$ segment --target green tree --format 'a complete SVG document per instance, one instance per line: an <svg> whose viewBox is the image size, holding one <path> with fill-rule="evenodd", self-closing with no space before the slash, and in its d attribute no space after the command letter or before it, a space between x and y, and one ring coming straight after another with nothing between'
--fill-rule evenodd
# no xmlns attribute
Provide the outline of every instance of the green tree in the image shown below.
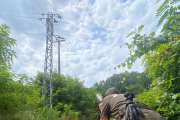
<svg viewBox="0 0 180 120"><path fill-rule="evenodd" d="M0 87L1 85L0 92L0 101L1 99L0 107L2 108L0 112L0 114L6 113L4 112L7 111L8 107L7 104L11 104L10 102L6 100L6 97L9 95L6 95L8 89L10 85L9 86L9 82L11 82L14 75L13 73L8 71L9 70L10 70L13 60L13 56L16 56L15 52L12 49L11 51L11 47L12 47L16 44L16 40L12 38L10 38L10 33L11 35L10 29L11 28L4 24L0 26Z"/></svg>
<svg viewBox="0 0 180 120"><path fill-rule="evenodd" d="M85 119L90 120L96 117L98 113L98 109L97 111L96 106L99 103L97 102L95 97L96 93L97 93L95 88L86 88L83 84L85 83L84 82L79 80L77 77L73 78L71 76L67 75L65 76L61 74L58 74L56 70L54 71L53 72L53 108L59 111L60 114L58 115L61 116L63 120L64 119L74 120L75 119ZM41 87L43 79L43 73L39 72L38 73L35 78L36 78L35 83L40 87ZM47 82L49 82L49 75L47 75Z"/></svg>
<svg viewBox="0 0 180 120"><path fill-rule="evenodd" d="M10 69L10 65L11 65L13 61L13 57L17 56L16 55L15 51L14 51L10 48L16 45L16 40L10 37L11 31L10 32L10 27L9 27L5 24L4 24L0 26L0 70L5 69L7 70Z"/></svg>

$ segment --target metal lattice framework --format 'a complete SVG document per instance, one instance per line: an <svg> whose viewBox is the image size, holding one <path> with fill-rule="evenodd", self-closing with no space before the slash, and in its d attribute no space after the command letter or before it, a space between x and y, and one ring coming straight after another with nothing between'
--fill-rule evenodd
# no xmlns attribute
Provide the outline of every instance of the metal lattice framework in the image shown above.
<svg viewBox="0 0 180 120"><path fill-rule="evenodd" d="M49 103L47 102L50 101L50 108L52 108L52 78L53 62L53 23L54 25L53 15L52 13L48 13L47 15L46 22L47 31L46 38L46 48L45 59L44 70L43 83L42 92L43 102L43 106L44 106ZM50 83L47 83L46 77L48 73L50 77ZM48 100L48 93L50 90L50 100Z"/></svg>
<svg viewBox="0 0 180 120"><path fill-rule="evenodd" d="M58 23L60 21L56 21L53 17L54 16L60 19L62 18L57 14L54 14L50 12L48 13L47 14L47 18L40 18L40 20L45 19L46 19L46 25L47 29L46 38L46 48L45 55L44 72L43 80L42 91L42 99L43 97L42 103L42 107L47 106L45 105L49 105L50 108L54 107L52 105L52 85L53 83L52 79L53 69L53 43L58 43L58 48L59 62L58 62L60 67L60 54L59 56L60 52L60 42L65 41L64 38L57 36L59 35L54 35L54 32L53 27L54 23ZM51 76L50 77L50 79L51 80L47 81L47 75ZM57 38L56 39L56 41L53 41L53 37ZM43 15L45 15L44 13Z"/></svg>

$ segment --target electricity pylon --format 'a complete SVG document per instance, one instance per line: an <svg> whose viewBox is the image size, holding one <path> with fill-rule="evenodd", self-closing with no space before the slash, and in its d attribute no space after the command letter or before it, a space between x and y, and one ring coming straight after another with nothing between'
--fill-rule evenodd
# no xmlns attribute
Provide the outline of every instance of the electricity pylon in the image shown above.
<svg viewBox="0 0 180 120"><path fill-rule="evenodd" d="M57 21L54 17L61 19L61 16L57 14L54 14L50 12L46 13L48 14L42 14L43 16L45 15L48 17L44 18L40 18L40 20L45 19L46 21L46 25L47 29L46 34L46 48L45 55L44 72L43 78L42 91L42 107L47 106L51 107L50 108L54 107L52 105L52 88L53 90L52 86L53 80L52 82L53 65L53 43L58 43L58 44L63 41L61 40L60 42L59 38L61 38L62 40L62 38L55 35L56 39L56 41L53 41L54 33L53 25L59 22L60 21ZM50 77L50 79L51 80L47 81L47 75L51 76ZM64 42L64 37L63 40Z"/></svg>

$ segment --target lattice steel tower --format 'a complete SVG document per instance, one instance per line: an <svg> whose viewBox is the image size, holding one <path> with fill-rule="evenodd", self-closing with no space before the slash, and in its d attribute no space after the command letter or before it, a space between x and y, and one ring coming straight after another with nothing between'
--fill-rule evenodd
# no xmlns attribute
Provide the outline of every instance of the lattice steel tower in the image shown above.
<svg viewBox="0 0 180 120"><path fill-rule="evenodd" d="M60 19L62 18L57 14L54 14L50 12L48 14L47 12L47 18L40 18L40 20L45 19L46 21L47 32L46 35L46 48L45 55L44 72L43 80L42 91L42 99L43 97L42 103L42 107L47 106L45 105L49 105L50 108L52 108L52 85L53 81L52 81L53 65L53 43L57 42L58 43L59 43L65 39L60 37L62 39L64 39L60 41L60 40L56 38L56 41L53 41L54 32L53 27L54 24L59 22L57 21L53 18L54 16ZM47 75L51 76L50 77L50 81L48 83L47 79ZM42 14L45 15L46 15L46 14ZM49 97L48 95L49 92Z"/></svg>

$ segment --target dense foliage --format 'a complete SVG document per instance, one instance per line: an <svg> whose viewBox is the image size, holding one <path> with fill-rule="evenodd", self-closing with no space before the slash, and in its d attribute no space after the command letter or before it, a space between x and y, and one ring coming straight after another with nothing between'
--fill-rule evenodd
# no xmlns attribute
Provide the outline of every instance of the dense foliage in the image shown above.
<svg viewBox="0 0 180 120"><path fill-rule="evenodd" d="M151 78L147 78L147 74L146 73L142 73L134 72L129 73L126 71L125 73L115 74L112 76L111 76L104 81L105 80L103 80L98 83L96 82L94 85L94 86L98 92L102 94L103 95L104 95L106 90L111 87L116 87L120 92L121 93L132 92L136 95L137 94L139 94L146 90L148 90L149 86L152 81L152 79Z"/></svg>
<svg viewBox="0 0 180 120"><path fill-rule="evenodd" d="M11 65L13 61L13 57L17 56L16 55L16 53L10 48L16 45L16 40L12 38L10 38L11 30L10 32L10 27L9 27L5 24L4 24L0 26L0 66L2 71L2 69L9 70L11 67Z"/></svg>
<svg viewBox="0 0 180 120"><path fill-rule="evenodd" d="M58 74L57 71L54 71L53 74L53 104L54 108L60 112L59 116L67 117L65 118L68 119L73 119L71 120L80 119L90 119L90 120L96 117L98 113L96 106L99 103L96 100L95 96L97 93L95 89L96 88L90 87L92 88L87 88L84 86L82 81L81 81L77 78L73 78L68 75L65 76L61 74ZM39 72L36 76L36 84L37 82L40 87L42 85L43 77L43 73ZM49 81L49 79L46 80Z"/></svg>

